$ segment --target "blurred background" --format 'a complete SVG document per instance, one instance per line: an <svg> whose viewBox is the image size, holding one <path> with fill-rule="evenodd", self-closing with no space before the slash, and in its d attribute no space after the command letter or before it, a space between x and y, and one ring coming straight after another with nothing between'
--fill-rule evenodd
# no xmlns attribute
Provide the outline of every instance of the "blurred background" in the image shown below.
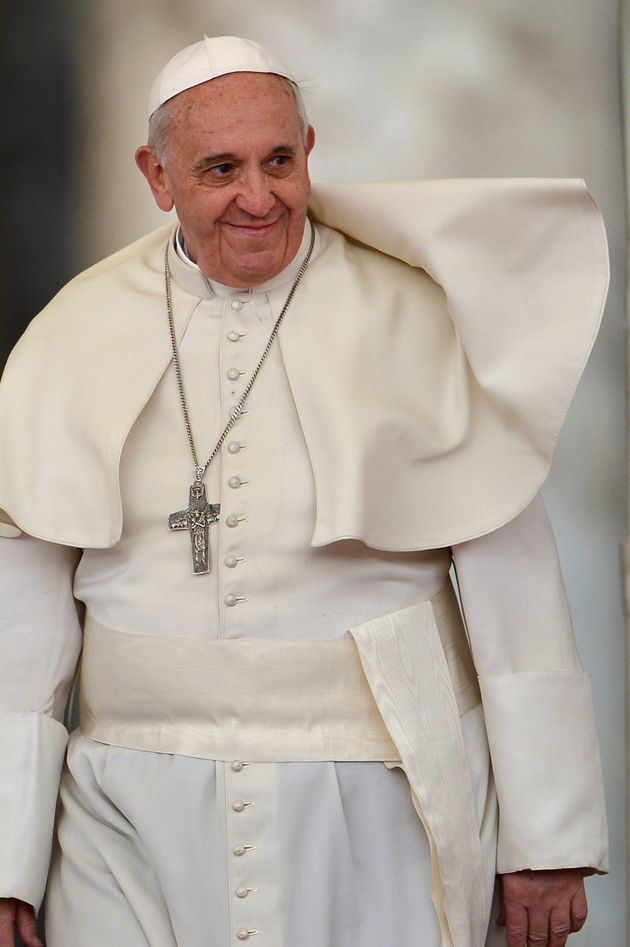
<svg viewBox="0 0 630 947"><path fill-rule="evenodd" d="M175 51L205 35L240 34L271 46L302 80L308 110L318 139L311 166L314 181L465 176L584 176L607 221L612 267L611 291L601 335L576 397L545 494L556 530L583 659L593 675L609 807L612 849L611 875L589 881L591 913L586 930L569 941L576 947L623 947L626 943L626 637L624 629L622 548L626 537L626 197L624 165L623 75L630 93L630 17L624 0L391 0L265 0L83 0L5 0L0 9L0 147L4 212L0 219L0 363L27 322L71 275L164 222L132 160L135 147L146 140L146 99L155 74Z"/></svg>

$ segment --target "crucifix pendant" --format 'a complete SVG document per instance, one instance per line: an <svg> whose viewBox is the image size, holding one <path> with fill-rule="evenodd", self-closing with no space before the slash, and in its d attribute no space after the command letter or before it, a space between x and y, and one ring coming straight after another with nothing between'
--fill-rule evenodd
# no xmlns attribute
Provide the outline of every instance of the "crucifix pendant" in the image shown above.
<svg viewBox="0 0 630 947"><path fill-rule="evenodd" d="M169 518L169 530L188 530L191 538L193 574L205 574L210 571L209 556L209 525L218 521L220 512L220 504L209 504L206 499L206 487L198 478L190 487L188 508L171 514Z"/></svg>

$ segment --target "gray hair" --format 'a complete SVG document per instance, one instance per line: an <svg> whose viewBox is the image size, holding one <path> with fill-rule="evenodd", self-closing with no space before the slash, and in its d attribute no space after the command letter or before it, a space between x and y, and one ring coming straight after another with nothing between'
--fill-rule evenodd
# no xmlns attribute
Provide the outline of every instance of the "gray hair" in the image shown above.
<svg viewBox="0 0 630 947"><path fill-rule="evenodd" d="M152 149L161 165L166 167L168 160L168 140L173 99L169 99L157 108L149 118L148 144ZM308 134L309 124L302 94L299 86L284 77L279 77L291 91L294 99L303 140L306 144Z"/></svg>

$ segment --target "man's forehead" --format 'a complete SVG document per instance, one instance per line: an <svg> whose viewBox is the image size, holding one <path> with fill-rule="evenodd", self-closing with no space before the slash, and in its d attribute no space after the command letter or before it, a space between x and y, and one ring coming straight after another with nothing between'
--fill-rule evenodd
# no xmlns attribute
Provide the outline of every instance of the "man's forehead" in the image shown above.
<svg viewBox="0 0 630 947"><path fill-rule="evenodd" d="M265 151L286 150L297 145L297 141L302 138L299 113L290 84L285 78L274 75L251 73L231 73L186 90L169 100L169 135L174 142L186 143L186 147L204 149L209 145L226 153L242 149L244 140L249 145Z"/></svg>
<svg viewBox="0 0 630 947"><path fill-rule="evenodd" d="M215 109L219 103L226 103L234 112L248 102L254 104L272 101L284 104L286 102L294 106L295 98L288 80L277 75L251 72L234 72L204 82L185 90L173 97L168 102L181 107L184 112L196 109Z"/></svg>
<svg viewBox="0 0 630 947"><path fill-rule="evenodd" d="M162 104L185 90L207 83L220 77L238 73L270 74L284 77L295 84L295 79L278 57L256 42L238 37L205 37L202 41L187 47L173 56L156 78L151 91L149 106L149 116Z"/></svg>

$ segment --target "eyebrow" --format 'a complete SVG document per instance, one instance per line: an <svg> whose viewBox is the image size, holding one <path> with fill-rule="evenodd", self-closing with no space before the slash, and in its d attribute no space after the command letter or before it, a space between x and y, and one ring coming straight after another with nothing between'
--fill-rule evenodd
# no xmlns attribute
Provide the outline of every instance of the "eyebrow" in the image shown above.
<svg viewBox="0 0 630 947"><path fill-rule="evenodd" d="M228 162L236 160L236 156L232 153L219 153L206 156L195 162L194 167L197 170L210 164Z"/></svg>
<svg viewBox="0 0 630 947"><path fill-rule="evenodd" d="M198 160L193 166L195 170L200 170L212 164L216 164L238 162L238 156L234 153L225 152L208 155ZM284 154L293 157L296 153L296 148L292 145L278 145L271 150L266 157L270 158L280 154Z"/></svg>

